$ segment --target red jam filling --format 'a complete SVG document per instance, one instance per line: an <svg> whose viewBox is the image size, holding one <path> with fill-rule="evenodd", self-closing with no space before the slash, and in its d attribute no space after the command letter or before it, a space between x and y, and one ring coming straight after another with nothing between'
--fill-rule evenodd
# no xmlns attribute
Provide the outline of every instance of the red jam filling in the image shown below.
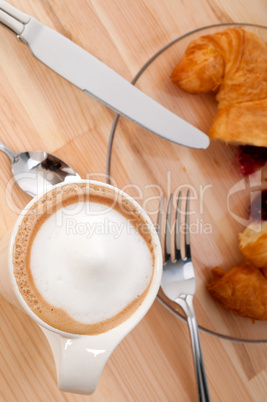
<svg viewBox="0 0 267 402"><path fill-rule="evenodd" d="M239 147L239 152L237 158L239 166L241 173L245 176L247 176L253 173L259 169L263 166L264 166L267 160L267 148L263 147L258 147L246 145Z"/></svg>

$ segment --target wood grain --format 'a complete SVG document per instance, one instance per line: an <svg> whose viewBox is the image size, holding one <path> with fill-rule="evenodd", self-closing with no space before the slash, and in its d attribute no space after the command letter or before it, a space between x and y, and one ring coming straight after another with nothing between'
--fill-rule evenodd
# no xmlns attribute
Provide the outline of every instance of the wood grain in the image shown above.
<svg viewBox="0 0 267 402"><path fill-rule="evenodd" d="M63 393L57 390L55 367L50 349L40 329L25 315L0 298L0 401L134 401L192 401L197 399L192 358L187 324L175 317L156 301L146 317L116 349L104 369L97 391L92 397ZM27 47L17 40L12 32L0 25L0 140L14 150L41 149L55 154L69 162L82 177L99 177L105 180L105 162L107 146L114 113L73 86L44 66L33 57ZM112 0L78 0L74 2L49 0L13 0L9 2L72 39L130 81L148 59L169 42L183 34L196 28L221 22L242 22L266 25L266 0L245 1L211 0L169 0ZM267 396L266 387L267 373L266 344L241 344L220 339L201 332L201 339L212 401L265 401ZM0 158L1 173L0 180L0 238L4 238L8 230L12 228L20 211L31 198L14 185L8 159L1 153ZM158 170L152 173L161 184L165 179ZM117 155L129 146L122 142L121 148L116 148ZM198 305L198 317L202 312L202 306ZM124 178L123 166L118 177ZM193 173L186 171L188 177Z"/></svg>

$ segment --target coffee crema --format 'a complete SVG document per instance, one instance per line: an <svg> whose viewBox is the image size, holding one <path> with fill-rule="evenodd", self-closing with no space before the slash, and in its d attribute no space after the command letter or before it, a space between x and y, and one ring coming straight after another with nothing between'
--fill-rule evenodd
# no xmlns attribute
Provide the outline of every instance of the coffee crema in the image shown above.
<svg viewBox="0 0 267 402"><path fill-rule="evenodd" d="M13 248L13 264L14 274L19 291L30 308L42 321L55 328L65 332L92 335L105 332L119 325L132 315L142 303L150 287L153 275L155 258L153 242L149 224L139 211L125 195L116 192L111 187L84 182L57 186L35 202L26 213L18 229Z"/></svg>

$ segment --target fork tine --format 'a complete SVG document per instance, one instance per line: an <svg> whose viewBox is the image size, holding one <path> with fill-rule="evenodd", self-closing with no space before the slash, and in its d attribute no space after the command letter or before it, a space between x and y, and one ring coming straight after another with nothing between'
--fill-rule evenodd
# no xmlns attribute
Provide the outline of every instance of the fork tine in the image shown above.
<svg viewBox="0 0 267 402"><path fill-rule="evenodd" d="M171 258L171 220L172 204L173 194L171 194L169 200L168 205L166 218L165 235L165 262L169 261Z"/></svg>
<svg viewBox="0 0 267 402"><path fill-rule="evenodd" d="M164 199L164 195L162 195L160 202L158 215L157 224L157 233L159 237L160 240L161 238L161 233L162 221L163 205Z"/></svg>
<svg viewBox="0 0 267 402"><path fill-rule="evenodd" d="M181 248L180 229L180 215L182 194L182 191L180 191L178 195L176 210L175 225L175 258L176 260L180 260L181 258Z"/></svg>
<svg viewBox="0 0 267 402"><path fill-rule="evenodd" d="M187 191L186 200L186 206L185 225L185 255L186 259L191 259L191 255L190 238L190 216L189 218L190 212L190 190Z"/></svg>

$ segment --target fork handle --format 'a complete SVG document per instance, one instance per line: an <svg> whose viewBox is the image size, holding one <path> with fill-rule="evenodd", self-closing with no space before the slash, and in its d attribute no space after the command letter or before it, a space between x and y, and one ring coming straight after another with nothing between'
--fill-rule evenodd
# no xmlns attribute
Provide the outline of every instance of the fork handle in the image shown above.
<svg viewBox="0 0 267 402"><path fill-rule="evenodd" d="M184 311L187 317L187 321L189 328L193 353L194 360L196 373L199 398L199 402L209 402L210 400L209 392L208 387L204 365L198 327L193 306L193 296L189 295L185 295L184 297L180 297L174 301L176 301Z"/></svg>

